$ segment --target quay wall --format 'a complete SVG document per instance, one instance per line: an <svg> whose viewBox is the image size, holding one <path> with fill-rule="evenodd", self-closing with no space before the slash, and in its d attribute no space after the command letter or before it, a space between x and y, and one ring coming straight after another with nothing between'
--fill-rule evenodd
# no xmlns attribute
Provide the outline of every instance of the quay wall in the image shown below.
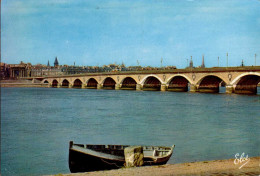
<svg viewBox="0 0 260 176"><path fill-rule="evenodd" d="M0 87L48 87L48 84L42 83L34 83L30 80L1 80L0 83Z"/></svg>

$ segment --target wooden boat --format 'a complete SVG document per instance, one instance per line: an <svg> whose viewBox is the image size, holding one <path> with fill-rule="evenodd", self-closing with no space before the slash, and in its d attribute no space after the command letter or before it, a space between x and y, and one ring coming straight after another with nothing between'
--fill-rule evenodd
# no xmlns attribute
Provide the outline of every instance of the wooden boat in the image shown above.
<svg viewBox="0 0 260 176"><path fill-rule="evenodd" d="M125 161L124 153L124 149L130 146L126 145L94 145L74 144L71 140L69 147L69 168L72 173L81 172L116 169L124 167ZM144 166L153 165L162 165L167 163L171 156L173 152L175 145L171 147L153 146L143 146L144 162Z"/></svg>

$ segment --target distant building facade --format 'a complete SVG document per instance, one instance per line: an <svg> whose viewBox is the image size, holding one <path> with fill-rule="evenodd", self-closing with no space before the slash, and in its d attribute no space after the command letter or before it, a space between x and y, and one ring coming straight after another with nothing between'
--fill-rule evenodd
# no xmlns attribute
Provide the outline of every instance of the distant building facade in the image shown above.
<svg viewBox="0 0 260 176"><path fill-rule="evenodd" d="M7 66L5 63L0 63L1 68L0 71L0 77L1 79L5 79L5 78L9 77Z"/></svg>
<svg viewBox="0 0 260 176"><path fill-rule="evenodd" d="M131 66L127 67L122 63L121 65L116 64L112 64L101 66L102 67L96 66L77 66L59 65L59 63L57 57L55 57L54 66L50 66L49 60L48 59L47 65L37 64L38 65L33 65L30 63L25 63L21 62L20 64L9 64L1 63L1 69L0 76L1 74L1 79L17 79L25 77L34 77L55 76L62 75L79 74L88 73L105 72L132 71L153 70L161 70L176 69L176 67L174 66L160 67L154 67L146 66L148 67L135 66Z"/></svg>
<svg viewBox="0 0 260 176"><path fill-rule="evenodd" d="M26 77L28 75L27 70L27 64L26 64L22 62L19 64L9 64L1 63L1 71L0 76L1 74L1 79L14 79L22 77Z"/></svg>

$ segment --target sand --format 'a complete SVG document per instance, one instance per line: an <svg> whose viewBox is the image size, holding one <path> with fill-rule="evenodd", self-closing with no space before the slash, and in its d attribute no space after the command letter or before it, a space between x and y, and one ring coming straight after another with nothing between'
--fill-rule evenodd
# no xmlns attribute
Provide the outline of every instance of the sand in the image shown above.
<svg viewBox="0 0 260 176"><path fill-rule="evenodd" d="M207 161L187 163L175 164L168 164L160 166L148 166L144 167L126 168L119 169L115 170L105 171L100 171L84 173L64 174L58 174L54 176L116 176L123 176L127 175L140 176L150 176L154 175L167 176L193 175L204 175L227 176L245 175L256 176L260 176L260 157L252 157L248 162L246 161L236 164L234 164L234 159L222 160Z"/></svg>

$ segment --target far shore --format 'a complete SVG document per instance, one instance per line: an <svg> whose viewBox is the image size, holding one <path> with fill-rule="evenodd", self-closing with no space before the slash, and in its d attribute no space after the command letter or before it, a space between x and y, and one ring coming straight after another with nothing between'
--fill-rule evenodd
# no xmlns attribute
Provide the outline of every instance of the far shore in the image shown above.
<svg viewBox="0 0 260 176"><path fill-rule="evenodd" d="M206 161L186 163L174 164L169 164L158 166L135 167L133 168L124 168L115 170L103 171L99 171L83 173L57 174L52 176L113 176L118 175L125 176L123 175L148 176L154 175L163 176L167 176L196 175L206 175L225 176L229 175L230 176L241 175L256 176L260 176L260 156L256 157L252 157L247 160L241 161L233 159L223 160Z"/></svg>
<svg viewBox="0 0 260 176"><path fill-rule="evenodd" d="M42 84L32 83L34 84L30 83L32 84L22 83L1 83L1 86L0 87L48 87L48 85Z"/></svg>
<svg viewBox="0 0 260 176"><path fill-rule="evenodd" d="M21 80L17 79L19 80L1 80L0 83L0 87L48 87L48 84L40 83L32 83L32 81L28 80Z"/></svg>
<svg viewBox="0 0 260 176"><path fill-rule="evenodd" d="M33 83L35 84L27 84L19 83L21 84L17 83L1 83L1 86L0 87L48 87L48 85Z"/></svg>

